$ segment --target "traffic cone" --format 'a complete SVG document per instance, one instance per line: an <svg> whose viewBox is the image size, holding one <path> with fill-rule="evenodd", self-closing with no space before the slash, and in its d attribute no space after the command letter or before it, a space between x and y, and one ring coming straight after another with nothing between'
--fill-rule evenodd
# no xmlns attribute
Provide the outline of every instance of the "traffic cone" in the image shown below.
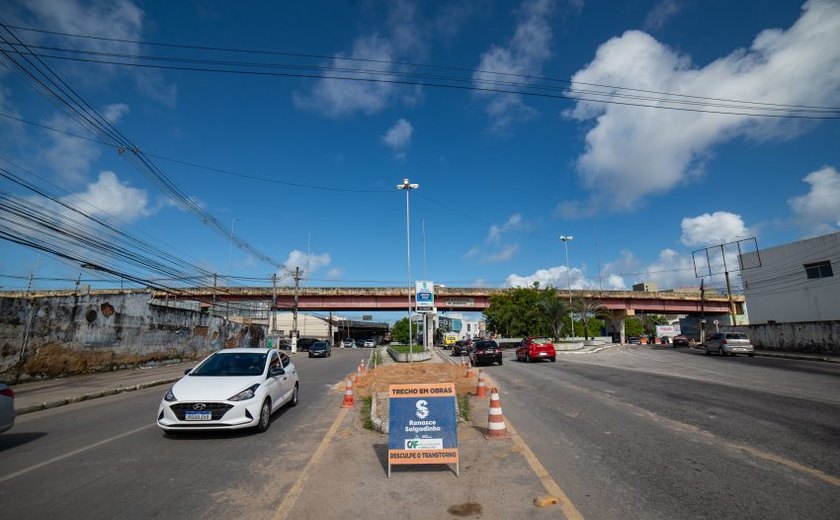
<svg viewBox="0 0 840 520"><path fill-rule="evenodd" d="M497 388L493 387L491 391L491 398L489 410L487 432L485 435L485 439L493 440L506 439L508 436L500 403Z"/></svg>
<svg viewBox="0 0 840 520"><path fill-rule="evenodd" d="M354 405L354 399L352 385L352 380L348 378L346 385L343 403L342 402L341 408L352 408Z"/></svg>
<svg viewBox="0 0 840 520"><path fill-rule="evenodd" d="M363 359L361 359L359 367L360 371L360 373L364 374L365 370L365 360Z"/></svg>
<svg viewBox="0 0 840 520"><path fill-rule="evenodd" d="M481 370L479 370L478 375L478 379L476 393L476 397L483 398L487 397L486 388L485 384Z"/></svg>

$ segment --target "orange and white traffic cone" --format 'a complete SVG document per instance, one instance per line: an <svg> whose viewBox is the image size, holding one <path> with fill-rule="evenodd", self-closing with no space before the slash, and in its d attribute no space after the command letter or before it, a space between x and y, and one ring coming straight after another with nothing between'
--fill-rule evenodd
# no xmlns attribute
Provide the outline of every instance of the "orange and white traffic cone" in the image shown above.
<svg viewBox="0 0 840 520"><path fill-rule="evenodd" d="M365 370L365 360L363 359L362 358L360 362L359 369L360 373L364 374Z"/></svg>
<svg viewBox="0 0 840 520"><path fill-rule="evenodd" d="M478 379L476 393L476 397L483 398L487 397L486 388L485 384L481 370L478 370Z"/></svg>
<svg viewBox="0 0 840 520"><path fill-rule="evenodd" d="M506 439L508 436L500 403L498 392L496 387L491 388L491 398L489 410L487 432L485 435L485 439L493 440Z"/></svg>
<svg viewBox="0 0 840 520"><path fill-rule="evenodd" d="M354 405L354 398L352 386L352 380L348 378L346 385L344 397L343 402L341 406L343 408L352 408Z"/></svg>

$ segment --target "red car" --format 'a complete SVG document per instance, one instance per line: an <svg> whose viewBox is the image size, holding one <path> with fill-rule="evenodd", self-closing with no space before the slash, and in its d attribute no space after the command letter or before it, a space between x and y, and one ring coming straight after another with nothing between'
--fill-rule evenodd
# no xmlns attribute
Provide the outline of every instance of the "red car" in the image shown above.
<svg viewBox="0 0 840 520"><path fill-rule="evenodd" d="M538 338L528 337L523 339L516 349L516 359L519 361L532 362L539 359L547 359L554 363L556 359L556 351L551 340L544 338Z"/></svg>

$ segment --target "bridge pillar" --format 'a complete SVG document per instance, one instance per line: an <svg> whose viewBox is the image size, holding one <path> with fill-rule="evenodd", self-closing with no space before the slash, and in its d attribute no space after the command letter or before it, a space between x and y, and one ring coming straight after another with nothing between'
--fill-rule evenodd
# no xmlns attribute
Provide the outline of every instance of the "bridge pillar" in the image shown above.
<svg viewBox="0 0 840 520"><path fill-rule="evenodd" d="M605 319L605 323L607 334L613 336L613 341L617 341L620 343L624 343L626 339L625 330L625 320L627 317L635 315L634 309L628 309L626 310L614 310L611 318Z"/></svg>

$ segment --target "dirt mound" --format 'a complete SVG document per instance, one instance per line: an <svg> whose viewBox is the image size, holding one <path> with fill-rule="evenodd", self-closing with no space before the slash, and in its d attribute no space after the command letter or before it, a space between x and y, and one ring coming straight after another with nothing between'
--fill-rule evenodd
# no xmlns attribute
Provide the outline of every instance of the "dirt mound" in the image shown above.
<svg viewBox="0 0 840 520"><path fill-rule="evenodd" d="M374 393L387 392L390 384L433 383L455 382L456 393L460 396L475 392L477 383L477 370L471 369L469 377L465 377L466 368L462 366L439 363L413 363L411 364L395 364L383 365L367 371L364 376L354 383L354 395L358 398L364 398L370 396Z"/></svg>

